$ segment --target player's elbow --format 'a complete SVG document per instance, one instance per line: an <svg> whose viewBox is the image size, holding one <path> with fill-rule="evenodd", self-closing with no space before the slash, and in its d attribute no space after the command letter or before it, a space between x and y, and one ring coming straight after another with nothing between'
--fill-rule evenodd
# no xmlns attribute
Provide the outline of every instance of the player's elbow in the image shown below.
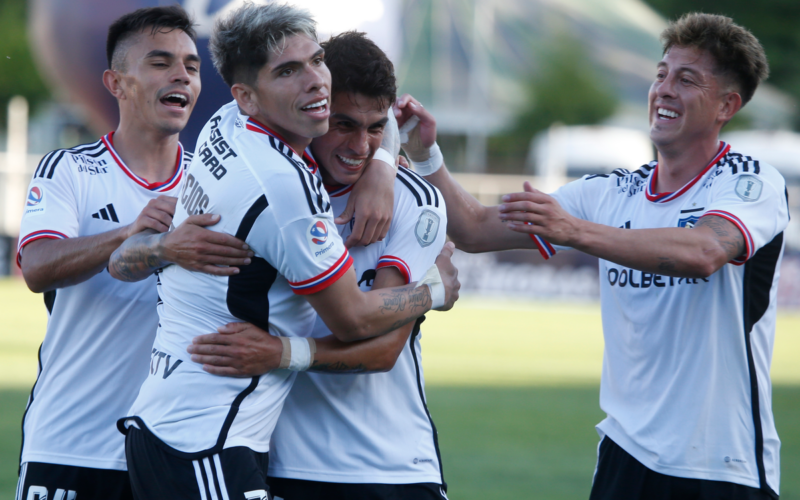
<svg viewBox="0 0 800 500"><path fill-rule="evenodd" d="M49 291L50 287L48 287L49 283L45 278L41 268L29 262L29 260L23 259L21 262L21 269L24 280L28 288L34 293L41 293Z"/></svg>
<svg viewBox="0 0 800 500"><path fill-rule="evenodd" d="M372 336L369 326L354 316L345 316L339 318L334 325L328 325L333 335L339 340L343 342L351 342L368 338Z"/></svg>

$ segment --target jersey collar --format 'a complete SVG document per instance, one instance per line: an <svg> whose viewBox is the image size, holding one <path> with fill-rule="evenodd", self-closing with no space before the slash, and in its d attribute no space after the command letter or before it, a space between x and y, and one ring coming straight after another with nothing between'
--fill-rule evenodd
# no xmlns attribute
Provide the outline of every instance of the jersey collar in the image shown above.
<svg viewBox="0 0 800 500"><path fill-rule="evenodd" d="M698 182L709 170L713 166L721 160L730 150L730 145L720 140L720 144L718 152L708 165L698 175L679 190L674 192L664 193L657 193L655 190L657 182L658 168L657 163L650 180L645 191L646 198L651 202L660 203L665 203L673 200L679 197L686 192Z"/></svg>
<svg viewBox="0 0 800 500"><path fill-rule="evenodd" d="M351 191L354 185L329 185L325 184L324 186L330 198L343 196Z"/></svg>
<svg viewBox="0 0 800 500"><path fill-rule="evenodd" d="M292 154L302 160L315 175L319 167L307 149L303 151L303 155L299 155L288 143L282 136L270 128L251 117L247 117L246 126L247 130L266 135L271 137L277 140L292 152Z"/></svg>
<svg viewBox="0 0 800 500"><path fill-rule="evenodd" d="M126 175L130 177L135 183L148 190L156 192L166 192L172 189L178 185L182 177L182 170L181 166L184 150L182 144L178 142L178 151L176 161L175 170L170 178L164 182L152 183L134 173L131 169L127 167L122 159L113 146L113 136L115 132L111 131L107 135L102 137L102 140L112 157Z"/></svg>

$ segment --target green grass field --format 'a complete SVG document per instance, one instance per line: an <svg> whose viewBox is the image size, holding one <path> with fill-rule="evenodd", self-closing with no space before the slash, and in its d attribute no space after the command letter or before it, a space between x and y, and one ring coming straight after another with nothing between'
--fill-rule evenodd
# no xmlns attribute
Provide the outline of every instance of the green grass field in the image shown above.
<svg viewBox="0 0 800 500"><path fill-rule="evenodd" d="M449 495L452 500L515 499L587 499L594 467L597 436L593 426L603 418L597 400L603 346L598 306L466 298L450 313L431 313L423 328L424 366L430 410L438 428L446 481L450 484ZM36 353L45 328L46 316L41 297L30 293L18 280L0 280L3 328L0 332L0 500L12 499L16 483L21 417L36 370ZM800 313L781 313L779 319L773 367L775 416L782 441L782 499L800 499Z"/></svg>

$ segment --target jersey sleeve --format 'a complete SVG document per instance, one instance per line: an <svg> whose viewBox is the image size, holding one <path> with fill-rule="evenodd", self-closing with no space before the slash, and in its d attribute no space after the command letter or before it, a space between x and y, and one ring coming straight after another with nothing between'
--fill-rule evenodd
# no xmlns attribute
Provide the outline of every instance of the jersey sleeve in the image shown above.
<svg viewBox="0 0 800 500"><path fill-rule="evenodd" d="M385 240L385 246L375 270L394 266L404 276L406 284L419 280L434 263L446 241L447 216L443 197L438 193L439 206L423 204L419 206L411 194L403 187L396 187L395 195L398 199L395 205L395 211L390 229Z"/></svg>
<svg viewBox="0 0 800 500"><path fill-rule="evenodd" d="M761 164L760 173L740 173L722 176L712 187L714 191L710 203L702 217L709 216L716 216L727 220L735 225L743 235L745 244L745 252L729 263L741 265L751 258L763 246L771 241L787 227L789 221L788 206L785 183L779 173L772 166Z"/></svg>
<svg viewBox="0 0 800 500"><path fill-rule="evenodd" d="M265 258L288 282L294 293L301 295L312 294L323 290L341 278L354 263L336 229L329 201L321 183L311 176L300 177L289 175L276 177L275 188L265 195L271 210L265 210L257 219L247 238L247 242L258 256ZM312 195L307 198L307 191Z"/></svg>
<svg viewBox="0 0 800 500"><path fill-rule="evenodd" d="M590 176L584 176L583 178L567 183L554 192L550 194L567 212L575 217L585 220L592 220L593 211L587 207L593 206L592 201L597 201L600 195L599 191L603 189L605 185L602 177ZM571 249L570 247L554 245L537 235L530 234L531 238L535 243L542 257L547 260L558 252Z"/></svg>
<svg viewBox="0 0 800 500"><path fill-rule="evenodd" d="M69 154L58 150L50 153L43 158L36 170L28 188L20 230L20 235L17 251L17 264L21 266L21 257L24 247L34 241L41 239L64 239L79 236L78 195L71 163L68 158Z"/></svg>

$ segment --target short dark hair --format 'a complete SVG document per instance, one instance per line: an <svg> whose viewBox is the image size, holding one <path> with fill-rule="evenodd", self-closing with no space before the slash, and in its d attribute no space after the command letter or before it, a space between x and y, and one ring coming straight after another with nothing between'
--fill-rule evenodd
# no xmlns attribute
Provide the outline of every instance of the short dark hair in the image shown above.
<svg viewBox="0 0 800 500"><path fill-rule="evenodd" d="M150 27L151 35L163 30L171 31L176 29L183 30L196 44L196 34L193 21L182 7L178 5L160 7L142 8L122 16L112 23L109 28L106 48L108 64L110 69L119 69L124 71L124 53L114 59L118 48L123 48L127 40Z"/></svg>
<svg viewBox="0 0 800 500"><path fill-rule="evenodd" d="M332 79L332 94L343 92L362 94L367 97L378 99L382 107L392 105L396 99L397 88L393 64L382 50L363 33L355 31L348 31L333 37L321 44L325 52L325 62L330 71Z"/></svg>
<svg viewBox="0 0 800 500"><path fill-rule="evenodd" d="M747 29L734 23L731 18L720 15L697 13L684 14L678 21L671 22L661 35L665 55L674 46L695 48L706 51L713 57L717 64L716 72L735 85L742 98L742 105L746 104L753 96L758 85L768 77L769 68L766 56L763 48L755 36Z"/></svg>
<svg viewBox="0 0 800 500"><path fill-rule="evenodd" d="M216 22L209 44L212 61L219 74L229 86L239 83L254 84L259 71L266 65L272 52L284 50L286 38L293 35L302 34L317 42L316 24L308 11L290 5L275 3L259 5L248 2L239 8Z"/></svg>

